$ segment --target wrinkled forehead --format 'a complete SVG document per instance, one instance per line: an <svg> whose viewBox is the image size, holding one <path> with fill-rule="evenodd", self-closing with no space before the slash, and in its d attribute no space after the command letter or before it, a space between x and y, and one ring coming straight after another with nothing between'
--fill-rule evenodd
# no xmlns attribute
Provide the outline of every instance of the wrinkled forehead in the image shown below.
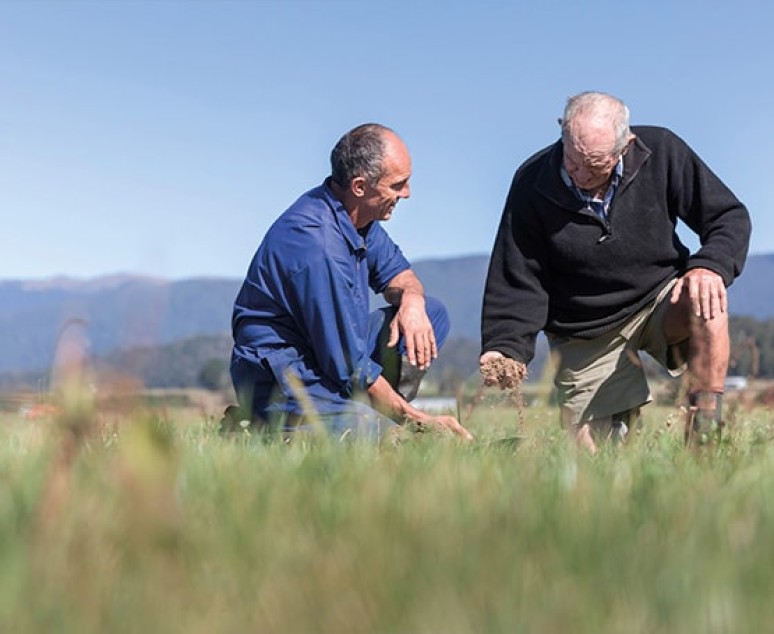
<svg viewBox="0 0 774 634"><path fill-rule="evenodd" d="M581 120L569 126L568 134L563 137L565 153L573 157L582 159L586 162L597 162L607 160L613 155L616 141L615 131L608 120Z"/></svg>
<svg viewBox="0 0 774 634"><path fill-rule="evenodd" d="M608 165L613 157L612 147L608 151L596 150L587 150L582 147L578 147L565 142L563 150L565 157L570 159L573 163L580 163L591 167Z"/></svg>

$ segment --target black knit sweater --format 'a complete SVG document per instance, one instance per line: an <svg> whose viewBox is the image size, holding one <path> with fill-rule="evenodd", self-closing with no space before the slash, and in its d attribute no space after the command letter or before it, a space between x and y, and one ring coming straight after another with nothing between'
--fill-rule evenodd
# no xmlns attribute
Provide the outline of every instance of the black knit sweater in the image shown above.
<svg viewBox="0 0 774 634"><path fill-rule="evenodd" d="M482 311L482 351L499 351L509 357L528 363L533 358L535 338L539 331L582 338L594 338L616 327L654 298L667 282L691 268L702 267L719 273L727 286L740 274L747 254L751 224L746 208L679 136L664 128L643 126L631 128L637 138L624 158L624 173L608 211L607 223L588 211L561 180L562 142L558 141L527 160L516 172L504 210L490 260ZM678 217L699 236L701 248L692 256L676 235Z"/></svg>

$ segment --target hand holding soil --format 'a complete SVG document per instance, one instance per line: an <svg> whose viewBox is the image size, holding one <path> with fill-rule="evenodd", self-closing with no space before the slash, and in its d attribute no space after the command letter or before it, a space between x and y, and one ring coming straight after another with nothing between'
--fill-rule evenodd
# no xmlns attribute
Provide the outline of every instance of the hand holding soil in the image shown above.
<svg viewBox="0 0 774 634"><path fill-rule="evenodd" d="M527 369L524 363L506 357L497 353L487 353L481 357L480 365L480 369L483 379L485 385L490 386L498 385L502 389L517 389L527 376Z"/></svg>

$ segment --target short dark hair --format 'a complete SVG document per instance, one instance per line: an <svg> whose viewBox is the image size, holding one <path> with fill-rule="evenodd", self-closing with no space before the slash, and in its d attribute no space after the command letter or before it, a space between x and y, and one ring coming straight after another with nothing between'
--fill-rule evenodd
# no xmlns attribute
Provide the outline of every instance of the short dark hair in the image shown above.
<svg viewBox="0 0 774 634"><path fill-rule="evenodd" d="M376 185L383 174L383 162L385 151L384 132L393 132L389 127L374 123L368 123L357 126L342 136L333 149L330 156L332 181L345 188L355 177L364 177L370 185Z"/></svg>

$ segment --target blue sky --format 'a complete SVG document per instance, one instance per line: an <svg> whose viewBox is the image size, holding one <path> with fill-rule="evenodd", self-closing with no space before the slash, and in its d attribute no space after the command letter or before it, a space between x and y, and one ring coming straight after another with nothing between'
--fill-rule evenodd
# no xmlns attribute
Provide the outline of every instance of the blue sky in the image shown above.
<svg viewBox="0 0 774 634"><path fill-rule="evenodd" d="M754 218L752 253L774 253L774 179L771 174L774 133L774 17L770 2L569 1L511 2L286 0L282 1L0 1L0 279L14 279L135 273L174 278L200 276L241 277L266 228L300 193L320 183L327 174L329 150L344 131L362 122L377 121L393 127L405 139L413 155L412 198L401 203L386 227L411 260L489 253L512 174L520 162L558 137L557 122L567 96L586 89L610 91L628 102L634 123L666 125L682 136L747 204Z"/></svg>

